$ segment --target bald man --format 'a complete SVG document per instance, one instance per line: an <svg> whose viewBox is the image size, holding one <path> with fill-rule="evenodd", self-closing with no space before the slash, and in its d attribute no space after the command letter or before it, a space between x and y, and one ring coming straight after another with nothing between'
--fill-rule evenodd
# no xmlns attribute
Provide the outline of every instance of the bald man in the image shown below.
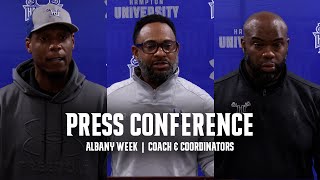
<svg viewBox="0 0 320 180"><path fill-rule="evenodd" d="M320 90L319 86L305 80L288 71L286 65L286 59L288 51L289 38L287 34L288 30L287 25L281 17L271 12L259 12L249 17L244 26L244 36L241 41L244 57L241 62L239 70L233 72L220 79L216 80L214 85L215 91L215 108L216 112L225 113L253 113L253 117L250 121L254 126L249 130L253 132L253 136L246 137L241 135L237 137L233 136L215 137L215 141L230 141L234 142L234 152L215 152L215 177L222 178L313 178L312 168L314 168L319 175L320 171ZM238 123L236 127L243 127L243 123Z"/></svg>

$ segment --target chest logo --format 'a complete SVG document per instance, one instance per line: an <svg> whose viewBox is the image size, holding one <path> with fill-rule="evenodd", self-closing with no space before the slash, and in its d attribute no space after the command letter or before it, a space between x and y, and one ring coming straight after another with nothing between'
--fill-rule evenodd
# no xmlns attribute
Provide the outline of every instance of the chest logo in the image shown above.
<svg viewBox="0 0 320 180"><path fill-rule="evenodd" d="M318 54L319 53L320 55L320 24L319 22L316 28L316 32L313 32L313 34L315 38L315 49L319 48Z"/></svg>
<svg viewBox="0 0 320 180"><path fill-rule="evenodd" d="M240 103L239 106L236 102L232 102L231 105L231 107L236 108L236 112L239 113L246 113L247 111L247 109L250 105L251 107L251 105L250 101L249 101L245 102L245 103L241 105Z"/></svg>

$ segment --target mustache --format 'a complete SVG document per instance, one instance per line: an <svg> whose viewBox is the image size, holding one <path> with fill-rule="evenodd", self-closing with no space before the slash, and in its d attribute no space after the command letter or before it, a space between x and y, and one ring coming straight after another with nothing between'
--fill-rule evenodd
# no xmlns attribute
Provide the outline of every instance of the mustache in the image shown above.
<svg viewBox="0 0 320 180"><path fill-rule="evenodd" d="M287 59L287 55L286 55L283 60L283 62L279 64L273 61L274 60L266 59L261 59L263 60L262 63L262 64L265 63L274 63L277 67L277 65L286 64ZM251 63L251 59L249 58L248 54L244 54L244 60L250 63Z"/></svg>
<svg viewBox="0 0 320 180"><path fill-rule="evenodd" d="M157 60L152 63L152 65L159 64L164 64L162 63L170 64L171 65L170 61L166 59L159 59L161 60Z"/></svg>

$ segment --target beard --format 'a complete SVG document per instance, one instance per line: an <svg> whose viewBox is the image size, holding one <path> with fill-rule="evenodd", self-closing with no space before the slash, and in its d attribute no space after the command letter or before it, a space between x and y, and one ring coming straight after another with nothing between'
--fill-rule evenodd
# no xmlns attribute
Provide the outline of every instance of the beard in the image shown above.
<svg viewBox="0 0 320 180"><path fill-rule="evenodd" d="M58 80L61 79L65 79L66 78L68 74L67 71L62 71L64 72L47 72L47 75L49 79L54 79Z"/></svg>
<svg viewBox="0 0 320 180"><path fill-rule="evenodd" d="M276 64L275 62L275 71L271 72L265 72L261 70L261 65L258 65L254 63L250 57L246 54L244 58L246 63L250 67L254 81L263 86L267 86L272 83L276 81L285 68L286 60L286 58L284 58L282 62L280 64Z"/></svg>
<svg viewBox="0 0 320 180"><path fill-rule="evenodd" d="M54 71L50 70L52 71L41 69L39 69L43 72L42 73L46 74L48 78L54 81L61 81L65 80L65 79L70 77L73 71L74 67L74 63L72 62L70 62L69 67L63 70Z"/></svg>
<svg viewBox="0 0 320 180"><path fill-rule="evenodd" d="M142 75L149 78L149 80L159 85L163 83L171 76L175 73L178 67L178 56L177 59L173 62L172 63L167 59L162 59L157 61L165 61L167 62L169 66L168 70L164 71L156 71L152 68L153 64L148 64L141 60L138 60L140 69L141 69L141 75Z"/></svg>

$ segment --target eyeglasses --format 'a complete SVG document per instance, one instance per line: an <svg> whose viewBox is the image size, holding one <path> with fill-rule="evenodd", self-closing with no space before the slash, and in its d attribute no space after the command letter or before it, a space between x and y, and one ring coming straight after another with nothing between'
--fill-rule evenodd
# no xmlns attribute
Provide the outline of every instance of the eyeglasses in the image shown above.
<svg viewBox="0 0 320 180"><path fill-rule="evenodd" d="M176 52L179 46L179 43L176 41L167 40L162 42L163 43L158 43L155 41L151 40L140 44L134 44L139 48L141 48L144 53L149 54L153 54L157 52L159 47L163 48L162 49L165 53L169 53Z"/></svg>

